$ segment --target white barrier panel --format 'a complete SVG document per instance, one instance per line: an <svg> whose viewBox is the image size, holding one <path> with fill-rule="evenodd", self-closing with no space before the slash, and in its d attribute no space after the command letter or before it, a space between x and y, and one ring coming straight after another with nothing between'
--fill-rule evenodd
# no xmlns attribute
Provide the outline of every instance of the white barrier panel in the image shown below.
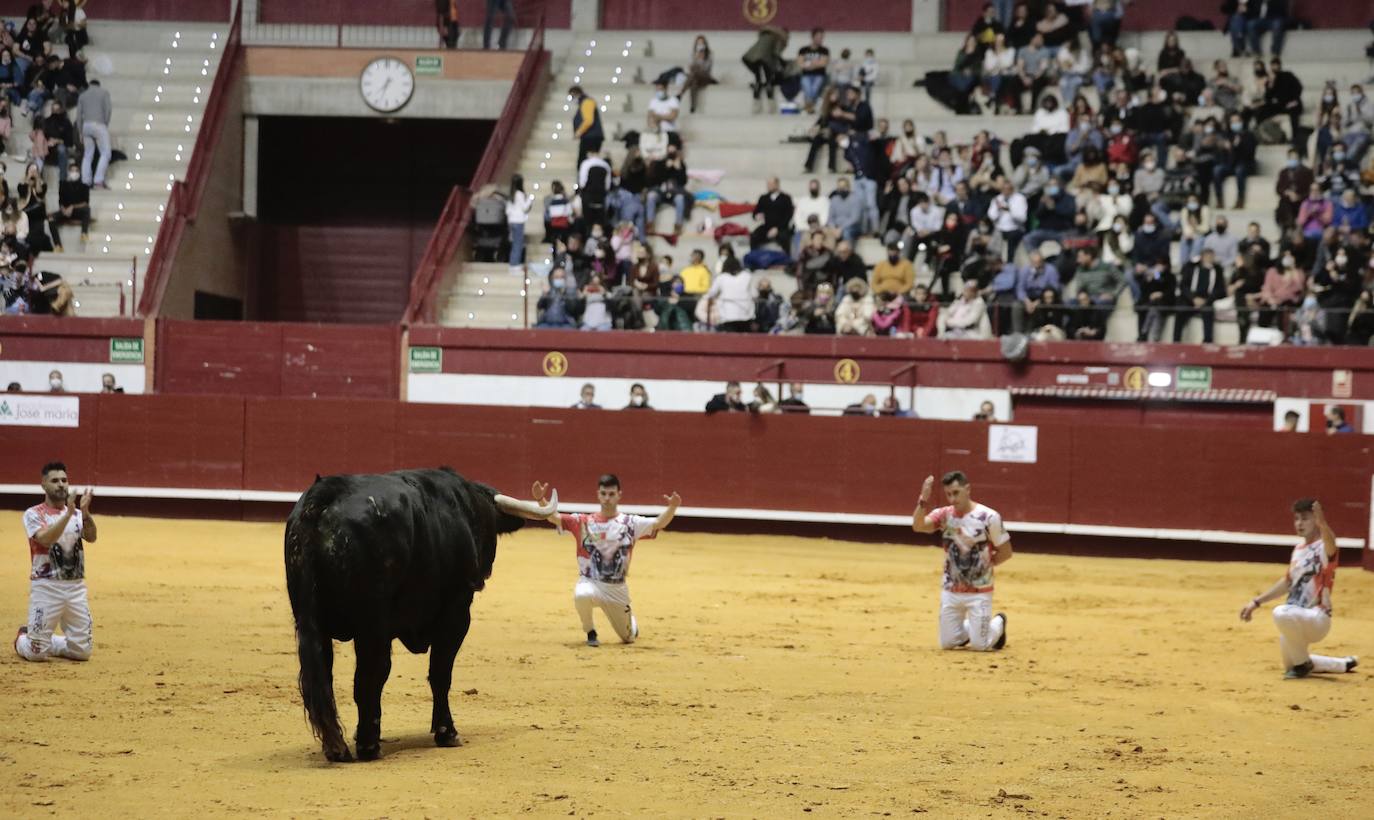
<svg viewBox="0 0 1374 820"><path fill-rule="evenodd" d="M55 427L77 428L80 424L80 399L73 396L51 396L16 394L0 394L0 425L8 426Z"/></svg>

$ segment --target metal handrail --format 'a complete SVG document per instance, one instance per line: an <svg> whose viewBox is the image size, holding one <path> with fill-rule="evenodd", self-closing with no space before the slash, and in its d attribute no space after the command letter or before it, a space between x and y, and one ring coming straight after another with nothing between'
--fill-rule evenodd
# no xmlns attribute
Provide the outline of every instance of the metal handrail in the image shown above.
<svg viewBox="0 0 1374 820"><path fill-rule="evenodd" d="M544 49L545 17L541 14L525 53L503 110L493 129L476 171L467 186L456 185L451 193L411 282L410 296L402 321L407 324L434 321L436 299L443 272L457 252L471 222L474 193L493 181L509 146L510 137L522 119L529 103L530 94L547 59Z"/></svg>
<svg viewBox="0 0 1374 820"><path fill-rule="evenodd" d="M142 297L137 303L137 315L156 316L170 276L170 267L176 256L186 224L196 218L209 176L208 166L224 127L224 113L228 104L227 92L233 73L240 67L242 52L242 25L243 3L238 3L236 7L221 59L216 71L209 98L193 148L184 180L174 181L161 221L145 275L145 285Z"/></svg>

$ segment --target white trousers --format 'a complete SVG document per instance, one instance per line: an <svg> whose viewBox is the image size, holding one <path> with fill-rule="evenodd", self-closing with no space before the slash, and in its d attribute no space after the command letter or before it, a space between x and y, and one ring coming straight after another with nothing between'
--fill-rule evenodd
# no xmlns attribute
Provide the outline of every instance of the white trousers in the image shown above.
<svg viewBox="0 0 1374 820"><path fill-rule="evenodd" d="M1311 661L1315 673L1336 673L1346 671L1346 659L1312 654L1308 652L1309 645L1321 640L1330 632L1331 618L1324 610L1315 607L1307 608L1285 604L1274 607L1273 618L1280 634L1280 648L1285 668L1290 668Z"/></svg>
<svg viewBox="0 0 1374 820"><path fill-rule="evenodd" d="M940 644L942 649L951 649L967 644L970 649L978 651L989 651L1003 634L1005 624L1003 618L992 616L992 593L959 593L943 590L941 596L941 607L939 621Z"/></svg>
<svg viewBox="0 0 1374 820"><path fill-rule="evenodd" d="M627 584L605 583L580 576L574 588L574 601L584 632L594 631L593 608L599 607L621 641L625 643L632 643L638 635L637 622L632 612Z"/></svg>
<svg viewBox="0 0 1374 820"><path fill-rule="evenodd" d="M89 659L92 651L92 623L84 581L65 581L41 579L31 581L28 632L17 639L15 646L20 655L29 661L43 661L50 657L61 657L81 661ZM60 626L63 635L53 635L54 629Z"/></svg>

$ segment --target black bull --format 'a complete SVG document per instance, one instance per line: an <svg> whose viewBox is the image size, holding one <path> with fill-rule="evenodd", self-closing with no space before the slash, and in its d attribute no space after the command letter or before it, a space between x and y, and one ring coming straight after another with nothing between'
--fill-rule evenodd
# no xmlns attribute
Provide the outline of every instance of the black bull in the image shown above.
<svg viewBox="0 0 1374 820"><path fill-rule="evenodd" d="M483 588L493 569L497 536L520 529L526 518L544 518L556 508L556 494L547 508L498 494L494 489L444 469L398 471L382 475L332 476L318 479L299 499L288 519L285 537L286 579L296 627L300 669L299 684L307 717L329 761L351 760L339 719L332 686L333 640L355 641L356 663L353 693L358 712L357 757L367 761L380 755L381 694L390 672L391 641L398 638L411 653L430 652L428 677L433 697L432 728L437 746L460 745L448 703L454 661L471 624L470 608L475 592Z"/></svg>

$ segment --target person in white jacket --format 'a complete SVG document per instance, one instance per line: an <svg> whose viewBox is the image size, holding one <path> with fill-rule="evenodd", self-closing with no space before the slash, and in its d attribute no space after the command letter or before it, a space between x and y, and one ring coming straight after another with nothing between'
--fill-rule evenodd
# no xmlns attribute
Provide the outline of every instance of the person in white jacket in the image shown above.
<svg viewBox="0 0 1374 820"><path fill-rule="evenodd" d="M534 200L524 190L524 183L522 175L516 174L512 177L509 196L506 206L506 213L510 242L509 266L513 274L522 271L525 258L525 226Z"/></svg>
<svg viewBox="0 0 1374 820"><path fill-rule="evenodd" d="M718 317L714 328L720 332L751 332L755 313L755 300L757 293L750 272L743 269L739 261L732 257L725 260L720 273L714 277L705 299L707 304L706 315Z"/></svg>
<svg viewBox="0 0 1374 820"><path fill-rule="evenodd" d="M872 320L876 307L866 282L861 278L853 277L846 284L846 293L836 310L835 318L837 333L843 335L874 336Z"/></svg>

